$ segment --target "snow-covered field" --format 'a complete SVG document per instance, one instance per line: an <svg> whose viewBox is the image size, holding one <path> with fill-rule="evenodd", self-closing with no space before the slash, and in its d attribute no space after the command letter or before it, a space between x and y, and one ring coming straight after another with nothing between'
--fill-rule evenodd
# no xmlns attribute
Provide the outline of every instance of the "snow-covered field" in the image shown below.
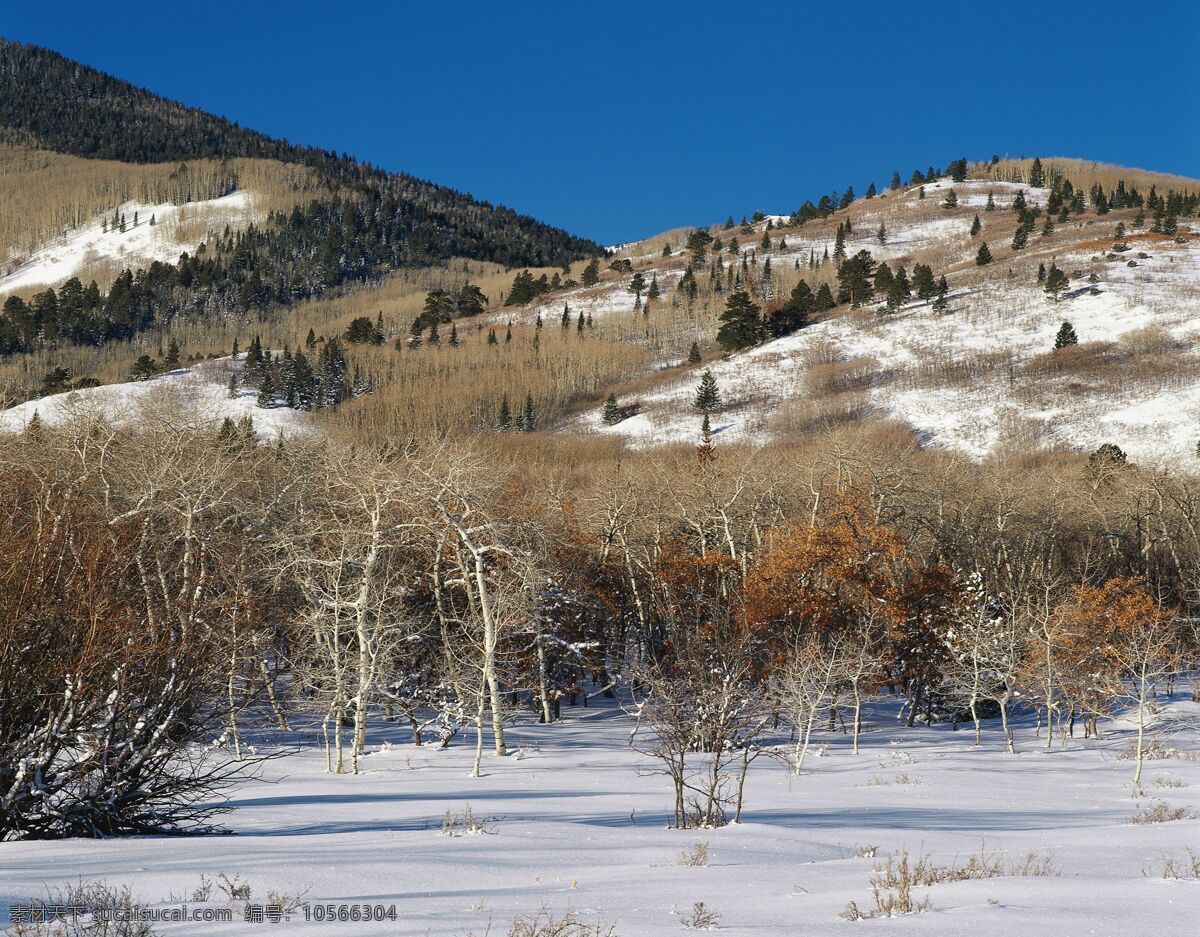
<svg viewBox="0 0 1200 937"><path fill-rule="evenodd" d="M197 242L186 234L192 222L200 222L205 230L221 230L226 226L241 227L254 217L254 197L250 192L238 191L217 199L176 205L169 203L150 205L130 201L117 208L126 215L126 231L104 229L105 223L112 220L113 212L94 218L88 225L72 231L28 257L0 268L0 292L10 292L42 286L55 286L78 274L91 263L113 263L129 267L145 267L155 260L174 263L182 252L194 250ZM136 211L139 224L132 224Z"/></svg>
<svg viewBox="0 0 1200 937"><path fill-rule="evenodd" d="M71 419L95 415L117 424L142 425L163 418L184 417L208 423L218 423L227 417L236 421L250 415L260 442L272 439L279 433L304 433L312 428L311 418L304 412L280 406L268 409L256 407L256 392L242 388L236 398L230 399L227 386L232 364L229 358L220 358L173 370L147 380L107 385L57 394L26 402L0 412L0 433L22 431L35 414L47 425L56 425Z"/></svg>
<svg viewBox="0 0 1200 937"><path fill-rule="evenodd" d="M714 830L676 831L665 826L671 803L670 784L626 744L633 721L608 700L564 710L564 722L544 727L525 720L512 726L509 758L485 757L483 778L470 779L471 745L461 740L449 750L413 746L406 732L370 733L364 775L330 776L311 732L280 733L260 739L261 745L296 744L298 751L268 764L262 781L241 784L225 821L237 836L7 843L0 846L0 909L79 878L129 885L139 900L165 907L190 900L203 879L221 875L250 884L252 901L265 901L269 890L315 903L396 905L397 923L305 924L302 911L280 927L293 934L440 935L503 934L515 914L574 909L584 921L612 923L621 937L686 933L682 923L698 900L720 914L720 933L785 937L876 933L1000 937L1035 935L1114 937L1190 935L1200 912L1200 880L1163 880L1162 859L1200 848L1200 819L1133 825L1126 818L1162 800L1172 807L1200 806L1200 737L1179 723L1198 714L1180 693L1157 728L1183 753L1146 763L1142 796L1131 796L1132 763L1116 757L1129 744L1130 726L1101 723L1102 739L1044 750L1028 720L1017 728L1018 755L1005 755L998 726L986 725L981 749L972 747L972 732L944 725L905 727L892 703L882 702L869 710L861 755L854 755L842 733L822 733L820 753L797 779L783 765L761 759L751 767L743 823ZM1048 877L1004 876L918 888L931 907L923 913L851 923L838 917L849 901L870 910L872 870L889 854L929 855L936 865L960 864L981 851L1018 863L1030 852L1052 856L1057 874ZM260 934L265 925L242 923L240 901L232 924L157 924L163 933ZM444 811L461 812L469 804L488 832L454 837L439 832ZM707 841L711 858L706 868L680 865L681 851ZM229 904L215 888L209 904Z"/></svg>

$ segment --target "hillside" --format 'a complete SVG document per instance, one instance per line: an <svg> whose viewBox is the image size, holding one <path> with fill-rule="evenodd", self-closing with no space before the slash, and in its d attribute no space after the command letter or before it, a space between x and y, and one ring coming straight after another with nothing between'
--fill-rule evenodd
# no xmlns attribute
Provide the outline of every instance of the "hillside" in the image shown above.
<svg viewBox="0 0 1200 937"><path fill-rule="evenodd" d="M1097 214L1094 205L1044 229L1049 188L1018 181L1029 165L1004 164L976 168L963 183L945 177L855 201L826 217L796 225L780 214L728 230L718 225L708 232L727 246L698 265L677 236L664 257L661 238L625 247L631 273L609 273L597 287L568 291L528 307L521 318L558 320L564 303L601 324L643 329L642 342L654 350L652 370L633 384L611 388L629 417L606 426L599 401L564 424L564 431L618 437L636 447L698 442L700 417L691 404L701 367L679 367L695 339L719 384L724 403L711 417L716 441L760 443L801 437L847 423L891 421L913 434L921 446L961 451L977 459L1003 451L1056 450L1089 451L1110 440L1140 460L1191 459L1200 440L1200 383L1197 379L1200 295L1200 246L1192 214L1171 221L1172 233L1156 232L1154 214L1131 204ZM731 291L744 287L765 318L782 306L799 280L837 290L836 235L843 222L852 225L844 240L847 258L862 250L891 269L926 264L949 285L944 310L912 295L890 308L883 297L812 313L810 326L723 356L716 340L718 318ZM1178 180L1092 164L1088 172L1138 190L1144 200L1158 183ZM1019 222L1012 203L1019 193L1039 216L1024 248L1011 247ZM658 284L664 297L639 310L629 286L633 273ZM1056 299L1048 295L1037 271L1054 266L1066 273L1069 283ZM701 273L694 299L681 295L677 286L689 265ZM1064 320L1074 327L1079 345L1055 352L1055 338ZM1046 172L1078 173L1088 164L1050 161ZM994 258L989 265L977 266L976 254L985 241ZM942 207L953 189L958 207ZM732 237L742 242L737 254L728 252ZM977 214L982 231L969 234Z"/></svg>
<svg viewBox="0 0 1200 937"><path fill-rule="evenodd" d="M0 319L0 355L39 352L50 342L92 345L129 340L146 331L169 329L176 320L261 319L263 313L341 288L376 283L398 269L431 266L459 257L508 265L560 265L599 251L598 245L509 210L410 176L387 172L346 156L276 140L205 112L163 98L44 49L0 40L0 140L5 141L1 189L19 193L28 181L31 194L18 196L0 228L0 274L9 279L0 288L30 306L8 305ZM114 213L159 209L240 194L256 201L254 213L211 228L193 223L190 235L150 249L123 251L125 239L92 237ZM78 276L86 300L60 311L56 298L31 292L33 285L58 286L69 276ZM97 290L87 291L88 262L98 260ZM181 248L190 248L191 264L177 263Z"/></svg>

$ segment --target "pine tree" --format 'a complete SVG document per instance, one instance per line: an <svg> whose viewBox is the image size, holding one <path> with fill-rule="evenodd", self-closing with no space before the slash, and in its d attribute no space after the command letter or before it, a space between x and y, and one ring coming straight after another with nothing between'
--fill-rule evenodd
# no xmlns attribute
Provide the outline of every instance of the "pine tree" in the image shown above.
<svg viewBox="0 0 1200 937"><path fill-rule="evenodd" d="M1056 335L1054 346L1055 350L1078 344L1078 337L1073 327L1069 321L1063 321Z"/></svg>
<svg viewBox="0 0 1200 937"><path fill-rule="evenodd" d="M970 236L973 238L979 235L982 229L981 221L979 215L975 214L970 230Z"/></svg>
<svg viewBox="0 0 1200 937"><path fill-rule="evenodd" d="M602 420L605 425L614 425L620 422L622 418L621 410L615 394L610 393L603 408L602 415Z"/></svg>
<svg viewBox="0 0 1200 937"><path fill-rule="evenodd" d="M817 291L814 303L815 311L821 312L830 310L836 307L836 302L829 284L827 283L822 283Z"/></svg>
<svg viewBox="0 0 1200 937"><path fill-rule="evenodd" d="M581 310L578 314L576 325L576 330L577 334L582 334L586 323L584 312Z"/></svg>
<svg viewBox="0 0 1200 937"><path fill-rule="evenodd" d="M660 288L658 284L656 271L652 276L647 292L647 301L657 301L660 297Z"/></svg>
<svg viewBox="0 0 1200 937"><path fill-rule="evenodd" d="M227 386L227 395L229 399L237 399L240 395L236 374L231 373L229 379Z"/></svg>
<svg viewBox="0 0 1200 937"><path fill-rule="evenodd" d="M986 242L982 242L978 250L975 261L977 266L983 266L991 263L993 258Z"/></svg>
<svg viewBox="0 0 1200 937"><path fill-rule="evenodd" d="M599 279L599 258L593 258L586 266L583 271L581 277L581 282L583 286L587 287L595 285Z"/></svg>
<svg viewBox="0 0 1200 937"><path fill-rule="evenodd" d="M27 422L23 431L26 438L36 442L42 439L44 435L44 425L39 413L36 409Z"/></svg>
<svg viewBox="0 0 1200 937"><path fill-rule="evenodd" d="M697 458L702 466L711 463L715 458L715 447L712 439L711 424L709 415L706 411L703 416L701 426L701 440L697 447Z"/></svg>
<svg viewBox="0 0 1200 937"><path fill-rule="evenodd" d="M935 296L937 292L937 284L930 266L919 263L914 265L912 284L913 289L918 299L926 301Z"/></svg>
<svg viewBox="0 0 1200 937"><path fill-rule="evenodd" d="M702 359L701 353L698 342L694 341L692 344L688 354L687 361L688 365L696 365L700 363Z"/></svg>
<svg viewBox="0 0 1200 937"><path fill-rule="evenodd" d="M839 223L835 239L835 244L833 256L835 263L840 263L846 258L845 241L845 232L843 224Z"/></svg>
<svg viewBox="0 0 1200 937"><path fill-rule="evenodd" d="M895 192L901 188L901 179L899 171L894 171L891 178L890 189Z"/></svg>
<svg viewBox="0 0 1200 937"><path fill-rule="evenodd" d="M1045 186L1045 175L1042 163L1040 158L1035 158L1031 166L1029 174L1028 185L1034 188L1040 188Z"/></svg>
<svg viewBox="0 0 1200 937"><path fill-rule="evenodd" d="M507 325L505 338L504 340L505 344L510 344L513 339L511 321Z"/></svg>
<svg viewBox="0 0 1200 937"><path fill-rule="evenodd" d="M1037 275L1037 283L1044 283L1046 276L1046 268L1044 263L1039 263Z"/></svg>
<svg viewBox="0 0 1200 937"><path fill-rule="evenodd" d="M173 337L169 340L167 352L163 362L165 368L172 369L176 367L180 361L180 349L176 340Z"/></svg>
<svg viewBox="0 0 1200 937"><path fill-rule="evenodd" d="M720 407L721 402L719 389L715 378L710 370L705 370L698 385L693 405L698 410L706 414L714 411Z"/></svg>
<svg viewBox="0 0 1200 937"><path fill-rule="evenodd" d="M440 336L437 323L435 321L430 327L427 340L429 345L437 346L440 342Z"/></svg>
<svg viewBox="0 0 1200 937"><path fill-rule="evenodd" d="M314 330L311 327L305 341L306 346L310 351L315 348L317 341Z"/></svg>
<svg viewBox="0 0 1200 937"><path fill-rule="evenodd" d="M460 343L457 331L456 325L452 323L451 331L448 342L450 347L459 347Z"/></svg>
<svg viewBox="0 0 1200 937"><path fill-rule="evenodd" d="M1015 231L1011 246L1013 251L1018 251L1024 249L1027 245L1029 232L1027 227L1024 223L1020 223Z"/></svg>
<svg viewBox="0 0 1200 937"><path fill-rule="evenodd" d="M502 430L508 430L512 428L512 418L507 394L503 394L502 400L496 423L498 429Z"/></svg>
<svg viewBox="0 0 1200 937"><path fill-rule="evenodd" d="M748 293L743 290L737 290L728 298L725 311L720 316L721 325L717 334L717 341L726 352L742 349L758 343L765 338L765 329L760 316L760 307L752 301Z"/></svg>
<svg viewBox="0 0 1200 937"><path fill-rule="evenodd" d="M939 278L937 289L937 295L932 307L934 311L940 315L945 312L948 307L948 285L944 275Z"/></svg>
<svg viewBox="0 0 1200 937"><path fill-rule="evenodd" d="M149 225L151 226L155 226L156 224L156 215L152 213L151 220L150 218Z"/></svg>
<svg viewBox="0 0 1200 937"><path fill-rule="evenodd" d="M1053 263L1046 276L1044 291L1056 302L1059 302L1060 294L1069 287L1069 278L1063 271Z"/></svg>
<svg viewBox="0 0 1200 937"><path fill-rule="evenodd" d="M642 293L646 288L646 281L644 276L640 271L633 274L628 289L629 292L633 292L637 298L638 305L640 303Z"/></svg>
<svg viewBox="0 0 1200 937"><path fill-rule="evenodd" d="M871 300L874 294L873 279L875 271L875 264L869 251L861 250L852 257L843 262L838 271L838 294L837 298L839 303L850 303L852 307L858 307Z"/></svg>
<svg viewBox="0 0 1200 937"><path fill-rule="evenodd" d="M918 188L918 199L923 200L926 198L925 189L923 185Z"/></svg>
<svg viewBox="0 0 1200 937"><path fill-rule="evenodd" d="M564 303L564 305L560 323L563 330L568 329L570 324L570 312L568 303Z"/></svg>
<svg viewBox="0 0 1200 937"><path fill-rule="evenodd" d="M988 193L987 200L985 206L985 211L991 211L995 210L995 203L993 193L989 191Z"/></svg>
<svg viewBox="0 0 1200 937"><path fill-rule="evenodd" d="M498 339L494 328L490 328L487 339L487 345L494 346L498 345Z"/></svg>
<svg viewBox="0 0 1200 937"><path fill-rule="evenodd" d="M532 432L536 430L537 426L536 412L534 402L531 393L527 393L526 397L519 420L519 429L525 432Z"/></svg>
<svg viewBox="0 0 1200 937"><path fill-rule="evenodd" d="M146 354L142 354L136 360L131 369L131 378L136 381L140 381L145 380L154 375L157 369L152 359Z"/></svg>
<svg viewBox="0 0 1200 937"><path fill-rule="evenodd" d="M1055 229L1054 223L1051 216L1047 214L1041 232L1041 237L1044 238L1051 236Z"/></svg>
<svg viewBox="0 0 1200 937"><path fill-rule="evenodd" d="M877 239L880 245L885 245L887 241L887 232L885 223L881 222L877 231L876 234Z"/></svg>
<svg viewBox="0 0 1200 937"><path fill-rule="evenodd" d="M870 199L875 197L877 193L876 185L875 185L874 181L871 181L867 189L865 194L865 198Z"/></svg>
<svg viewBox="0 0 1200 937"><path fill-rule="evenodd" d="M942 209L953 209L957 207L958 203L958 197L955 189L951 188L947 193L941 205Z"/></svg>
<svg viewBox="0 0 1200 937"><path fill-rule="evenodd" d="M272 368L269 362L265 362L260 369L258 381L258 391L256 401L256 406L265 409L274 407L274 386Z"/></svg>

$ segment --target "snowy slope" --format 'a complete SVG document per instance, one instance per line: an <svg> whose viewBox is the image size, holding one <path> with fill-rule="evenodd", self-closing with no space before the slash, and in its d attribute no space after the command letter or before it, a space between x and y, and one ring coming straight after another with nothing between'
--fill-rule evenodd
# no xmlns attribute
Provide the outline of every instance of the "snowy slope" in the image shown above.
<svg viewBox="0 0 1200 937"><path fill-rule="evenodd" d="M236 421L248 414L252 419L259 440L273 439L281 432L286 434L311 432L313 424L307 413L280 406L269 409L257 408L254 390L241 389L236 399L229 399L227 384L233 363L230 358L221 358L174 370L144 381L115 384L57 394L26 402L0 412L0 433L22 431L36 412L46 425L55 425L71 419L96 415L120 425L141 423L164 408L204 423L218 423L228 416Z"/></svg>
<svg viewBox="0 0 1200 937"><path fill-rule="evenodd" d="M234 794L230 837L5 843L0 881L0 926L5 907L80 877L130 885L137 898L162 907L204 906L191 899L203 877L242 879L260 902L273 890L308 901L396 906L397 923L306 923L299 911L282 927L288 934L427 935L503 934L517 913L575 910L586 921L614 924L620 937L686 934L681 921L698 900L720 913L719 934L779 937L909 933L933 937L1039 935L1110 937L1191 935L1200 909L1200 882L1161 879L1162 859L1200 845L1200 819L1131 826L1126 818L1161 799L1172 807L1199 806L1200 762L1190 755L1148 762L1142 797L1130 797L1131 764L1116 757L1129 742L1129 725L1101 724L1101 739L1045 750L1030 721L1017 725L1018 755L1005 755L998 726L987 724L981 748L972 747L970 731L944 725L906 729L889 702L867 711L862 754L853 755L846 735L823 731L800 779L769 758L755 761L748 778L744 823L715 830L681 831L665 827L671 801L670 783L626 745L632 721L607 702L589 709L565 708L565 722L543 727L525 719L511 729L512 757L485 759L483 778L468 778L473 746L463 738L443 752L433 742L417 749L398 727L370 735L363 776L328 776L313 730L258 739L261 745L298 743L298 752L266 765L265 783L245 782ZM1030 852L1051 856L1059 874L1048 877L1007 876L918 888L932 907L919 915L850 923L838 917L849 901L870 909L872 867L890 853L929 854L938 865L964 861L982 849L1018 863ZM243 923L238 901L234 923L159 925L162 933L213 936L263 933L265 925ZM467 806L488 822L486 834L452 836L439 833L443 813ZM710 843L708 867L682 867L678 854L699 842ZM1171 712L1198 714L1181 690ZM1165 740L1195 750L1194 730ZM230 905L215 888L207 906Z"/></svg>
<svg viewBox="0 0 1200 937"><path fill-rule="evenodd" d="M126 215L126 231L104 230L104 221L112 221L113 211L95 218L84 227L67 232L62 238L27 257L10 261L0 269L0 293L42 286L55 286L77 274L90 263L111 262L132 268L148 266L154 260L175 263L181 252L194 250L198 243L187 237L183 226L192 227L191 222L201 222L206 229L221 230L227 225L235 228L243 226L255 217L253 195L242 190L217 199L177 205L168 203L156 205L127 202L116 209ZM135 211L140 223L132 225ZM153 216L156 224L149 223Z"/></svg>
<svg viewBox="0 0 1200 937"><path fill-rule="evenodd" d="M856 203L848 253L867 248L877 260L912 262L933 252L952 286L949 314L938 316L927 303L913 302L895 314L883 314L882 305L856 312L841 310L803 331L711 363L726 405L712 418L717 440L763 443L786 432L781 416L818 398L805 379L813 361L831 358L844 364L858 362L870 375L860 395L870 417L898 420L912 428L923 445L962 451L979 460L1006 443L1087 451L1114 440L1136 460L1174 463L1193 458L1200 432L1200 320L1200 240L1183 228L1185 243L1143 231L1126 237L1131 249L1116 260L1105 259L1115 222L1075 221L1061 227L1057 241L1042 243L1035 233L1028 250L1013 256L1005 240L993 242L997 262L982 271L973 264L978 241L966 236L974 210L942 211L940 203L951 182L926 185L926 199L917 202L913 190L890 199ZM1133 380L1116 387L1044 376L1025 377L1022 368L1051 350L1061 321L1070 319L1083 343L1117 343L1151 326L1162 331L1176 346L1171 352L1181 370L1164 382ZM568 430L619 436L637 448L698 439L699 416L689 407L699 375L691 369L674 371L651 390L636 396L640 414L611 427L601 423L599 408L578 417ZM1029 204L1043 203L1046 192L1006 183L974 180L954 185L961 205L982 207L991 191L998 211L985 215L985 228L1004 217L1016 191L1024 191ZM1058 304L1049 300L1031 275L1039 262L1056 263L1071 276L1071 290ZM805 239L802 227L782 252L758 253L777 263L807 262L811 249L819 258L832 242ZM1007 366L976 382L951 377L954 365L995 355L1010 355ZM587 296L588 308L601 312L631 309L632 297L618 284ZM882 219L889 225L887 243L881 246L873 235Z"/></svg>

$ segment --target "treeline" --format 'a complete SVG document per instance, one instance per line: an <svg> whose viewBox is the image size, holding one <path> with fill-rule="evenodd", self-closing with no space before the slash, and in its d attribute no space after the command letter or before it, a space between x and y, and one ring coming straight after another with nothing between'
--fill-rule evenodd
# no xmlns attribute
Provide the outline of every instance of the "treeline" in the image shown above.
<svg viewBox="0 0 1200 937"><path fill-rule="evenodd" d="M679 825L716 825L738 810L741 786L729 778L764 753L780 755L777 725L797 731L788 759L798 768L812 739L843 724L860 744L862 701L881 693L904 699L909 720L999 721L1006 748L1019 748L1011 717L1037 712L1040 745L1098 731L1100 718L1126 710L1147 721L1154 693L1196 661L1194 588L1200 545L1191 521L1200 505L1197 479L1147 471L1099 452L1090 462L975 465L862 434L791 449L645 455L547 449L507 435L474 445L348 447L293 439L255 447L249 429L166 419L138 432L83 419L56 429L36 425L0 451L0 683L23 690L0 697L0 815L4 837L139 834L209 824L222 782L244 757L242 726L265 709L283 726L298 709L319 715L332 771L355 770L379 720L404 719L416 738L449 745L469 733L478 771L485 747L506 755L506 725L521 709L554 723L562 708L599 693L630 692L653 735L634 743L672 768ZM189 745L222 736L206 761L186 757Z"/></svg>

